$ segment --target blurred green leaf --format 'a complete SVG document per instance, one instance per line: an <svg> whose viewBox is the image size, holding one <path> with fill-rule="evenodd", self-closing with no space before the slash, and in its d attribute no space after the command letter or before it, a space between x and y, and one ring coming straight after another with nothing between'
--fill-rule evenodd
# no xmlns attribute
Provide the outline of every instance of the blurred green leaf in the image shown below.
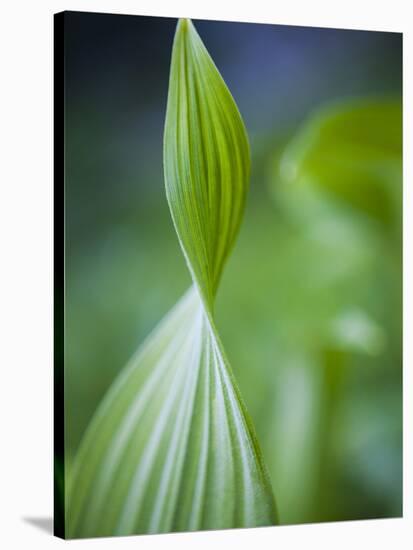
<svg viewBox="0 0 413 550"><path fill-rule="evenodd" d="M364 353L371 355L377 355L382 352L386 341L386 336L384 331L365 311L356 308L353 308L342 311L337 317L332 320L330 325L329 340L330 346L334 346L338 349L349 352Z"/></svg>
<svg viewBox="0 0 413 550"><path fill-rule="evenodd" d="M321 110L310 118L287 147L281 160L280 168L282 178L286 181L301 184L311 183L317 186L389 227L400 227L400 215L402 160L402 114L400 102L391 100L359 100L331 106Z"/></svg>
<svg viewBox="0 0 413 550"><path fill-rule="evenodd" d="M254 432L223 350L214 322L213 304L222 269L240 225L249 177L249 152L246 133L235 103L190 21L182 19L178 25L173 50L165 136L164 161L167 197L177 233L194 282L193 286L152 334L110 389L91 422L76 458L70 484L68 520L69 537L116 535L267 525L276 523L276 512L271 487Z"/></svg>
<svg viewBox="0 0 413 550"><path fill-rule="evenodd" d="M335 442L345 428L351 438L359 423L364 422L368 431L375 421L367 415L354 424L354 415L346 417L339 426L336 419L346 398L352 406L355 392L362 388L364 400L370 400L383 385L388 392L386 376L397 386L399 349L396 335L399 310L396 298L399 287L400 257L393 239L401 237L401 107L396 101L367 99L336 104L313 113L287 145L282 155L275 151L271 160L271 190L275 204L290 230L291 249L296 252L296 258L287 258L284 276L299 302L291 322L287 325L294 303L291 297L282 311L277 303L277 317L281 316L288 333L297 337L289 344L303 364L293 365L288 351L279 369L272 424L275 435L271 456L270 469L280 507L281 523L291 523L382 516L391 499L391 513L395 514L397 496L387 493L387 503L377 501L369 495L354 474L356 461L363 459L361 448L355 449L349 462L336 454ZM390 453L393 458L386 466L383 476L387 481L397 477L399 448L397 433L393 433L388 451L384 439L376 442L375 453ZM292 330L301 325L303 337L299 338ZM384 416L392 414L396 415L390 406ZM295 429L288 428L297 416ZM367 456L367 444L362 451Z"/></svg>

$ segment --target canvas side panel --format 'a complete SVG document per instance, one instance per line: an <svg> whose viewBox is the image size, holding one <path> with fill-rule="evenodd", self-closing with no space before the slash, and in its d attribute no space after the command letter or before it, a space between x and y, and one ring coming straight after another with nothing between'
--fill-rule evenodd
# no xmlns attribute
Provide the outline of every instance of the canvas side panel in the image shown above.
<svg viewBox="0 0 413 550"><path fill-rule="evenodd" d="M64 169L64 151L65 147L64 130L65 119L64 115L65 95L64 91L65 83L65 13L54 14L54 535L65 539L65 414L64 391L64 328L65 310L64 287L65 254L64 237L65 212L64 193L65 178Z"/></svg>

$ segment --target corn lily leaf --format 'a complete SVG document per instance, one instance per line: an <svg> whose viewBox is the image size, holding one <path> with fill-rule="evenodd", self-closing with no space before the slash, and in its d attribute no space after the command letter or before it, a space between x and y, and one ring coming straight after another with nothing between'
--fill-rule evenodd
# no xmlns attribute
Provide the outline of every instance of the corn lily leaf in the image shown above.
<svg viewBox="0 0 413 550"><path fill-rule="evenodd" d="M235 102L193 26L189 21L181 21L176 36L172 60L164 146L164 162L167 197L177 233L194 280L206 300L206 307L211 308L223 266L238 231L243 212L249 178L250 155L246 132Z"/></svg>
<svg viewBox="0 0 413 550"><path fill-rule="evenodd" d="M278 522L272 490L251 423L241 398L216 329L213 313L214 298L225 261L233 244L241 221L249 177L249 150L247 136L235 103L191 22L182 19L178 24L173 48L164 144L164 161L166 192L175 228L193 280L193 285L147 339L110 389L97 411L85 435L76 458L70 482L67 519L69 537L97 536L270 525Z"/></svg>

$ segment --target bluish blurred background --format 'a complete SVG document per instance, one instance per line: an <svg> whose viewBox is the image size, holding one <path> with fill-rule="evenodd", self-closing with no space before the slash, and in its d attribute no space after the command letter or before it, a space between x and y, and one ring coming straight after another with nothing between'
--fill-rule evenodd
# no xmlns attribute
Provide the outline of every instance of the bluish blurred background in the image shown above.
<svg viewBox="0 0 413 550"><path fill-rule="evenodd" d="M252 154L251 190L239 238L226 268L217 301L217 324L248 409L252 416L273 484L282 523L288 523L400 516L402 503L401 238L401 125L393 113L400 107L402 88L402 43L401 34L208 21L193 22L239 106L250 137ZM66 62L66 345L65 356L66 444L68 469L88 423L102 396L140 343L188 287L190 279L168 211L163 184L162 143L171 51L176 19L80 13L72 12L65 17ZM330 166L330 148L337 161Z"/></svg>

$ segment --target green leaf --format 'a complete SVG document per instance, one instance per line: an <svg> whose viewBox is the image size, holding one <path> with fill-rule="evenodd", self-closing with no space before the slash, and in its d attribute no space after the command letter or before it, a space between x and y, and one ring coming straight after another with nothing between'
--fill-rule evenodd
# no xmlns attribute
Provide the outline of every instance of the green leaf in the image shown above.
<svg viewBox="0 0 413 550"><path fill-rule="evenodd" d="M281 174L284 180L297 184L313 184L388 227L400 227L402 156L402 115L400 102L392 100L358 100L332 106L321 110L309 119L289 144L281 161Z"/></svg>
<svg viewBox="0 0 413 550"><path fill-rule="evenodd" d="M181 20L178 25L172 56L164 146L164 161L166 192L174 224L189 267L201 293L207 301L207 306L211 307L226 258L234 242L242 218L249 179L250 160L249 147L246 132L235 102L191 22L187 20Z"/></svg>
<svg viewBox="0 0 413 550"><path fill-rule="evenodd" d="M112 386L94 416L79 449L71 475L67 520L69 537L81 537L271 525L277 521L272 490L253 429L227 360L214 323L213 302L223 266L235 239L241 221L249 175L249 151L246 133L235 103L190 21L179 21L173 48L164 147L164 160L166 191L173 220L194 284L149 337Z"/></svg>

